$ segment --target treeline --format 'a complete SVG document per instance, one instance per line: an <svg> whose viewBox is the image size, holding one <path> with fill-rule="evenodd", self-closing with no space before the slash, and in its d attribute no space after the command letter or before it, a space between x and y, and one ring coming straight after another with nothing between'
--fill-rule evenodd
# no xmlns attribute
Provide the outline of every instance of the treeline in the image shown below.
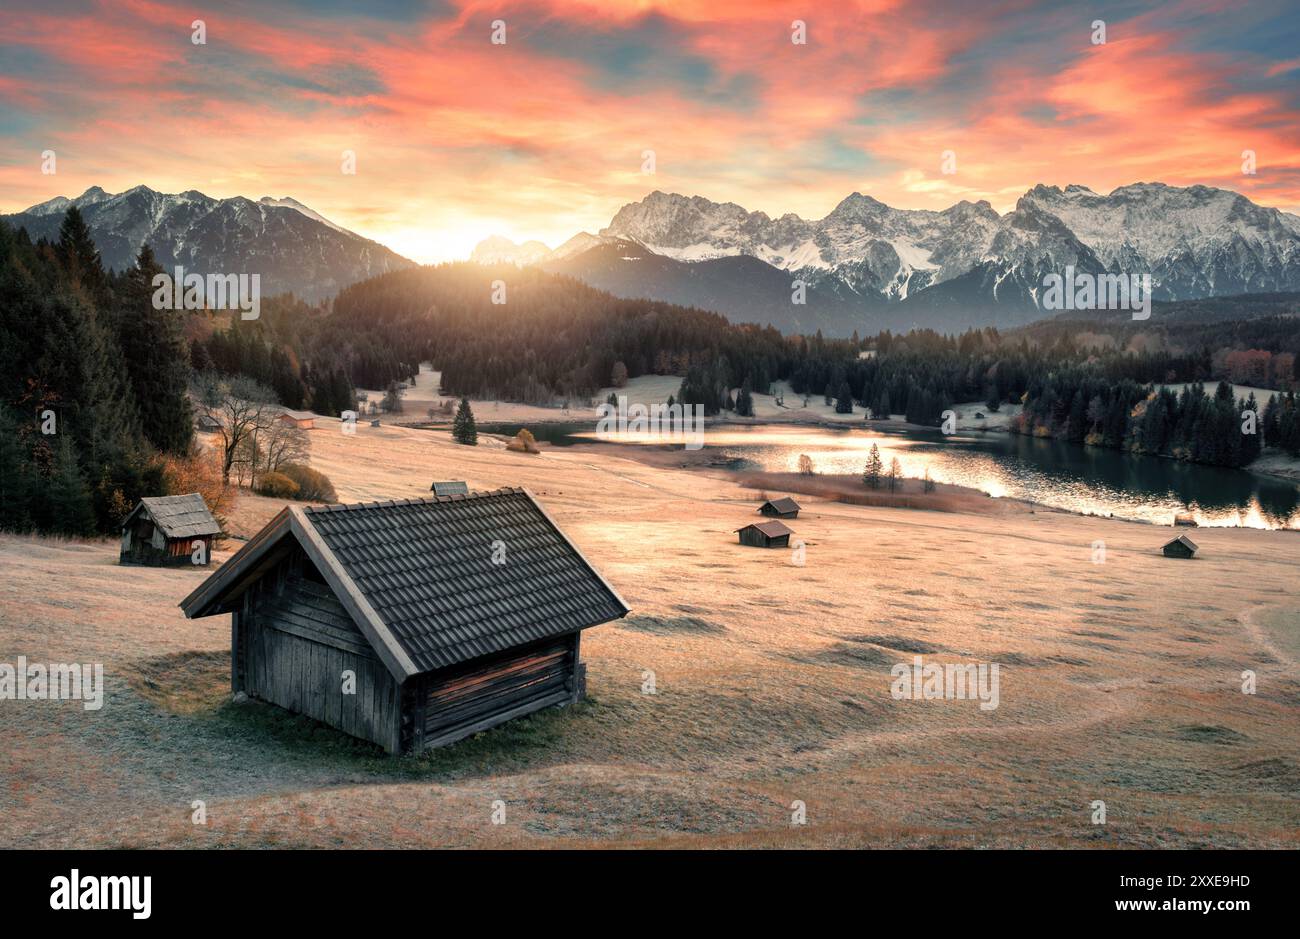
<svg viewBox="0 0 1300 939"><path fill-rule="evenodd" d="M332 315L322 331L322 341L343 343L366 337L351 365L354 381L373 388L416 375L419 361L430 360L442 371L442 394L541 403L590 398L603 386L648 374L685 376L695 368L701 386L739 385L747 375L758 390L784 375L781 367L788 359L787 342L776 329L732 325L719 314L653 301L619 299L574 280L528 268L490 267L464 263L394 272L347 288L336 299ZM713 408L721 395L710 393Z"/></svg>
<svg viewBox="0 0 1300 939"><path fill-rule="evenodd" d="M1300 439L1297 435L1294 393L1286 397L1274 396L1262 412L1253 394L1235 399L1231 385L1221 382L1211 396L1201 384L1186 385L1180 393L1166 387L1143 386L1127 381L1115 385L1077 368L1035 381L1025 398L1025 407L1012 426L1020 432L1060 438L1075 442L1220 466L1241 467L1257 458L1265 444L1281 447L1294 455Z"/></svg>
<svg viewBox="0 0 1300 939"><path fill-rule="evenodd" d="M0 529L49 531L74 536L112 531L142 495L163 492L166 465L160 456L186 454L193 436L191 407L186 391L191 366L180 312L154 309L152 279L161 270L146 247L132 268L120 273L106 272L80 213L70 208L55 242L34 242L0 221Z"/></svg>
<svg viewBox="0 0 1300 939"><path fill-rule="evenodd" d="M1188 352L1081 351L1073 337L1062 333L1052 345L1032 343L1023 329L1005 337L990 327L953 337L926 330L897 335L886 332L858 343L870 357L846 362L837 344L807 343L791 369L791 388L804 395L824 395L842 411L847 397L864 409L864 416L884 418L901 413L911 423L938 426L946 409L973 401L993 412L1008 403L1025 405L1011 427L1018 432L1222 466L1243 466L1255 459L1266 445L1296 455L1300 434L1294 389L1271 397L1263 409L1252 394L1236 399L1229 384L1221 382L1211 396L1199 382L1222 356L1206 347ZM1161 386L1167 383L1189 383L1181 393Z"/></svg>
<svg viewBox="0 0 1300 939"><path fill-rule="evenodd" d="M191 360L196 372L214 371L224 375L246 377L272 390L281 405L293 409L309 409L318 413L336 416L355 408L356 392L350 377L350 346L332 347L321 341L319 327L325 313L289 295L264 300L260 320L245 321L235 316L226 328L208 330L191 343Z"/></svg>

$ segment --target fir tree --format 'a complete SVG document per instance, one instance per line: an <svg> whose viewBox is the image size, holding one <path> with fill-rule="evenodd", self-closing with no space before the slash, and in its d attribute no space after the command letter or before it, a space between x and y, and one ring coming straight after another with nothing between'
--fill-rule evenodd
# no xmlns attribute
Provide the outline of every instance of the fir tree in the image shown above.
<svg viewBox="0 0 1300 939"><path fill-rule="evenodd" d="M186 392L191 376L188 347L184 337L182 321L183 311L169 308L155 309L153 301L153 278L163 272L147 243L141 249L136 263L119 282L117 292L116 331L127 378L140 419L143 434L158 450L179 455L187 453L193 438L193 412Z"/></svg>
<svg viewBox="0 0 1300 939"><path fill-rule="evenodd" d="M61 437L52 474L48 482L48 490L50 509L50 530L55 533L74 537L92 535L96 530L96 519L90 490L78 465L74 446L70 436L65 434Z"/></svg>
<svg viewBox="0 0 1300 939"><path fill-rule="evenodd" d="M36 488L32 467L19 435L17 422L4 410L0 410L0 530L11 531L26 531L32 527L31 507Z"/></svg>
<svg viewBox="0 0 1300 939"><path fill-rule="evenodd" d="M873 443L870 450L868 460L863 472L863 484L874 490L879 488L883 467L883 462L877 444Z"/></svg>
<svg viewBox="0 0 1300 939"><path fill-rule="evenodd" d="M835 407L836 413L847 414L852 414L853 402L851 388L848 382L845 381L840 384L836 400Z"/></svg>
<svg viewBox="0 0 1300 939"><path fill-rule="evenodd" d="M477 433L475 421L468 399L462 398L453 422L452 433L453 439L461 445L477 445Z"/></svg>
<svg viewBox="0 0 1300 939"><path fill-rule="evenodd" d="M749 417L754 417L754 410L751 379L746 375L736 399L735 410L738 416Z"/></svg>

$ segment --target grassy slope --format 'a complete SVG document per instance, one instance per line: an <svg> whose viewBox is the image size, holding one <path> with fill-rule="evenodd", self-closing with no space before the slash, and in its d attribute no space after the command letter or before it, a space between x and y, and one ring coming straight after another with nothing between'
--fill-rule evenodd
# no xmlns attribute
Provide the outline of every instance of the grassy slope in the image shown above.
<svg viewBox="0 0 1300 939"><path fill-rule="evenodd" d="M507 453L498 445L458 448L442 433L365 425L351 438L323 418L312 433L314 464L332 476L344 501L424 496L431 478L465 478L476 488L526 484L628 599L636 615L585 634L590 700L576 708L542 714L424 757L393 759L333 731L260 703L231 704L227 691L228 617L186 621L175 606L202 574L116 567L116 546L0 536L0 661L104 661L109 701L98 713L72 703L0 702L0 839L12 846L579 846L590 843L702 846L1064 845L1295 846L1300 778L1300 673L1295 660L1297 538L1293 533L1219 529L1199 531L1200 559L1167 561L1156 550L1168 533L1151 527L1051 513L982 516L847 505L810 498L793 528L808 544L805 566L793 566L788 552L741 548L731 530L755 517L751 493L729 481L588 452ZM986 713L970 701L893 701L888 668L919 649L938 660L1001 662L1001 707ZM250 533L279 507L273 500L245 496L233 516ZM1239 675L1246 667L1259 673L1259 694L1242 695ZM1093 799L1107 801L1109 825L1089 824ZM808 804L808 826L789 826L792 801ZM189 822L194 799L207 802L207 826ZM507 802L507 825L489 823L495 799ZM1089 562L1094 539L1106 540L1107 564ZM641 693L646 670L654 670L658 694Z"/></svg>

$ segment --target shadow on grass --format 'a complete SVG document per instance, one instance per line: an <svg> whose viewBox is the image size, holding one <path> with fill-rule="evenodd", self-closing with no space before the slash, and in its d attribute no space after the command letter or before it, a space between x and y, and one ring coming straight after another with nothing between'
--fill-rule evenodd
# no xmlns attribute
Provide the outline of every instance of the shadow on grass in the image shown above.
<svg viewBox="0 0 1300 939"><path fill-rule="evenodd" d="M208 730L254 753L259 750L276 749L276 756L325 767L341 773L367 773L388 781L516 772L561 761L575 742L596 731L601 706L590 697L576 705L544 710L485 731L454 744L417 755L390 756L381 747L353 737L316 720L255 699L233 700L230 693L229 653L220 651L179 653L138 661L126 676L130 688L158 709L206 724Z"/></svg>

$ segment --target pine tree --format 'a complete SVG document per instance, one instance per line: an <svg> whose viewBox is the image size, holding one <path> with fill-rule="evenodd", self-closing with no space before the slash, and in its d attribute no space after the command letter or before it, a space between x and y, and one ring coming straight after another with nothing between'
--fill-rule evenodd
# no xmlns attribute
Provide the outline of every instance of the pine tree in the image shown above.
<svg viewBox="0 0 1300 939"><path fill-rule="evenodd" d="M883 462L877 444L873 443L870 451L868 460L863 473L863 484L874 490L879 488L883 467Z"/></svg>
<svg viewBox="0 0 1300 939"><path fill-rule="evenodd" d="M182 311L170 308L156 309L153 302L153 278L162 272L148 244L141 247L136 263L119 282L117 290L116 332L129 385L140 416L142 433L158 450L179 455L187 453L193 439L193 414L187 390L191 375L188 347L183 332Z"/></svg>
<svg viewBox="0 0 1300 939"><path fill-rule="evenodd" d="M453 439L461 445L477 445L477 433L475 421L468 399L462 398L453 422L452 433Z"/></svg>
<svg viewBox="0 0 1300 939"><path fill-rule="evenodd" d="M749 417L754 417L754 410L751 379L746 375L736 399L735 410L738 416Z"/></svg>
<svg viewBox="0 0 1300 939"><path fill-rule="evenodd" d="M53 470L48 486L50 509L50 529L55 533L74 537L92 535L96 530L96 518L90 489L78 465L74 446L70 436L65 434L61 437Z"/></svg>
<svg viewBox="0 0 1300 939"><path fill-rule="evenodd" d="M24 451L17 429L17 423L5 410L0 410L0 530L11 531L26 531L32 527L31 505L35 492L35 478L28 455Z"/></svg>
<svg viewBox="0 0 1300 939"><path fill-rule="evenodd" d="M96 306L105 307L108 296L107 275L103 267L100 255L82 215L76 206L70 206L66 212L60 228L56 250L58 257L73 288L84 292L84 297Z"/></svg>
<svg viewBox="0 0 1300 939"><path fill-rule="evenodd" d="M846 381L840 383L835 406L836 413L847 414L852 414L853 402L851 388L848 382Z"/></svg>

